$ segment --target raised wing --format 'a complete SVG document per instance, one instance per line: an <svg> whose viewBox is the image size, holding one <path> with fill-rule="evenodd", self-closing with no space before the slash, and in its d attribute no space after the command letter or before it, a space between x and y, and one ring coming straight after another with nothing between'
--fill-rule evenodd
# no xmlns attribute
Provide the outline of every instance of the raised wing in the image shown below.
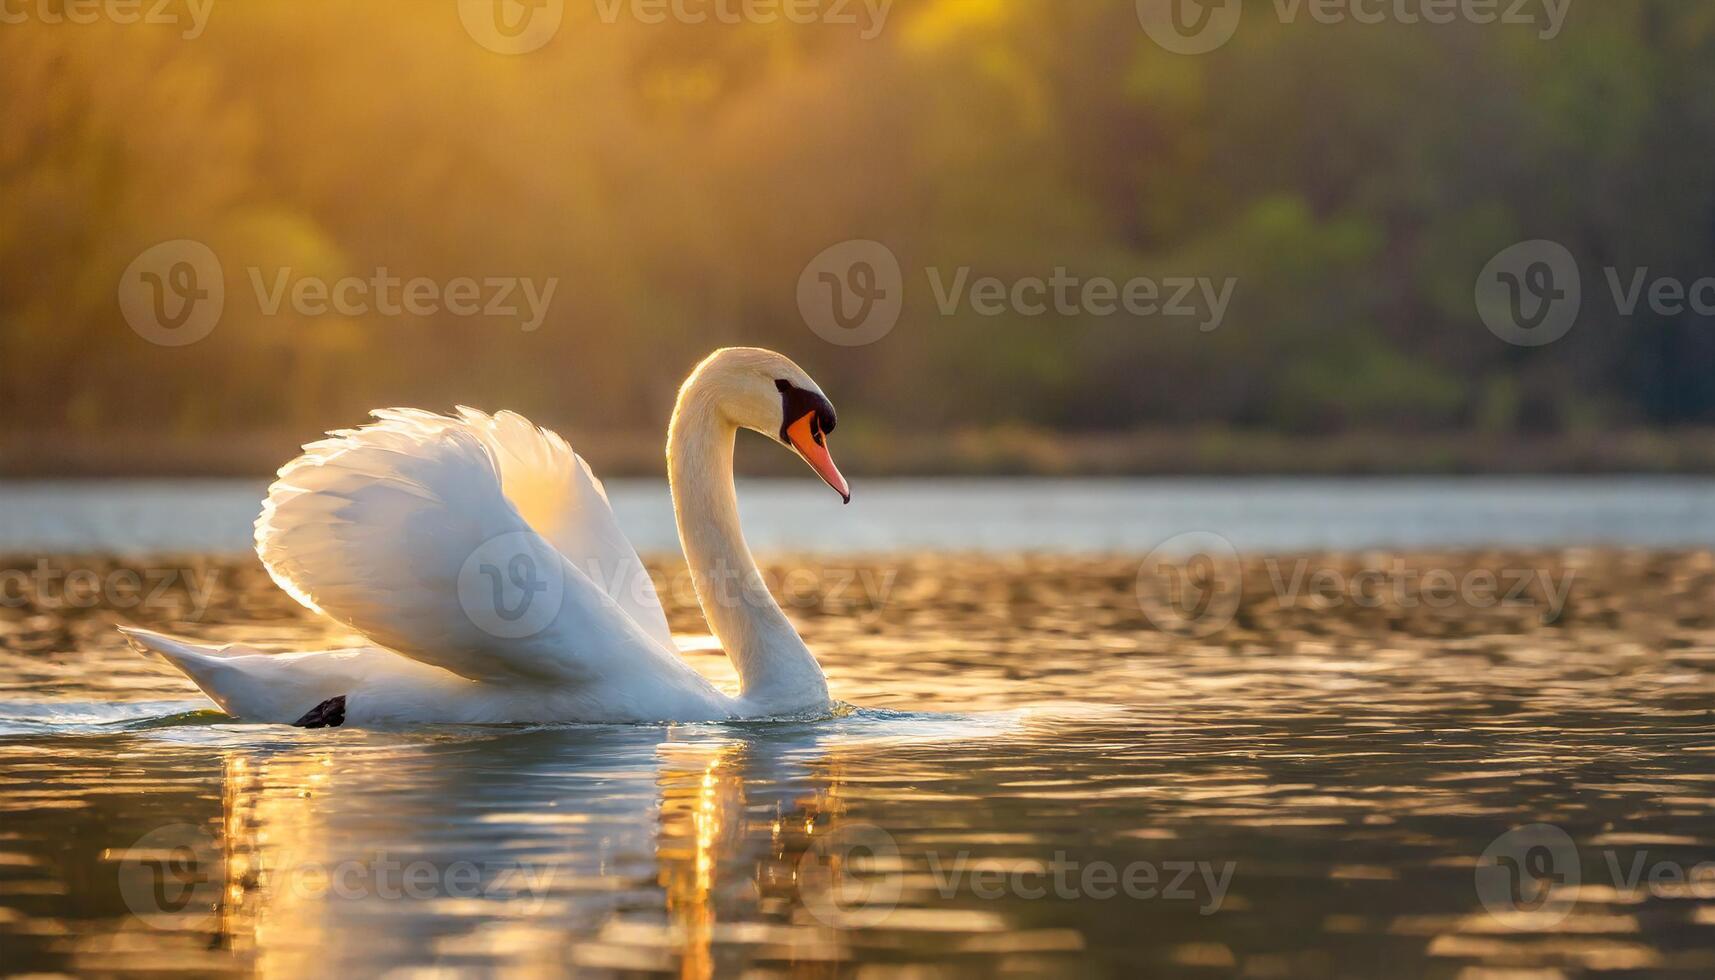
<svg viewBox="0 0 1715 980"><path fill-rule="evenodd" d="M674 649L673 637L647 569L617 523L603 486L586 462L557 433L535 426L518 413L502 412L492 416L461 405L456 420L419 410L393 409L373 413L380 419L402 425L430 428L464 426L485 443L499 468L503 492L526 522L608 594L651 636L668 649Z"/></svg>
<svg viewBox="0 0 1715 980"><path fill-rule="evenodd" d="M573 682L661 668L680 673L663 616L637 556L618 530L600 486L564 441L535 429L517 415L488 416L468 411L456 419L410 411L376 412L379 422L311 444L279 473L256 525L256 550L273 578L296 599L399 653L475 680Z"/></svg>

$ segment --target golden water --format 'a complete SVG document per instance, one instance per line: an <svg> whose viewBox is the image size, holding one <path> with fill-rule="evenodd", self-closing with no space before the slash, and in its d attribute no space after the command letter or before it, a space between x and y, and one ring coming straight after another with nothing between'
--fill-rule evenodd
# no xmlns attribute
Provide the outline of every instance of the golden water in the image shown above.
<svg viewBox="0 0 1715 980"><path fill-rule="evenodd" d="M212 604L197 616L180 588L147 602L114 595L86 608L38 595L0 607L0 972L197 972L365 976L403 968L546 974L973 976L1004 972L1045 975L1454 976L1481 968L1708 975L1715 970L1715 864L1715 740L1715 565L1706 554L1568 553L1407 556L1412 569L1535 569L1573 582L1566 608L1550 616L1539 591L1498 606L1387 600L1372 607L1337 594L1279 595L1263 562L1249 561L1234 622L1204 639L1161 632L1139 603L1136 559L932 558L779 564L776 579L849 710L825 720L739 725L310 731L235 724L211 713L182 678L123 649L108 625L131 621L293 648L340 638L289 605L254 567L197 560L147 565L215 574ZM1562 827L1578 849L1548 915L1491 912L1475 880L1486 848L1514 826ZM1386 568L1395 556L1310 557L1311 569ZM695 632L696 610L666 575L674 628ZM717 654L703 652L698 666L730 678ZM73 561L106 578L118 565Z"/></svg>

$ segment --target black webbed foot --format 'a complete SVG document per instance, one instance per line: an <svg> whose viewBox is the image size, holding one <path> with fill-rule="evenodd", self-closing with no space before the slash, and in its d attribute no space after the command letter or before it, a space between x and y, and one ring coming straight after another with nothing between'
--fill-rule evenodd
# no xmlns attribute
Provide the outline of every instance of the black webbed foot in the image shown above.
<svg viewBox="0 0 1715 980"><path fill-rule="evenodd" d="M294 727L313 729L328 727L340 727L345 722L346 696L338 696L322 702L299 719L293 723Z"/></svg>

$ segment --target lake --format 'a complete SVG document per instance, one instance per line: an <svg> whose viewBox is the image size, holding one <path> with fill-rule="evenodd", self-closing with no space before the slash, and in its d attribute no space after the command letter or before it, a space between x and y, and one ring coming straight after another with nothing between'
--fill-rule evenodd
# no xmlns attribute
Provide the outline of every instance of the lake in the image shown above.
<svg viewBox="0 0 1715 980"><path fill-rule="evenodd" d="M854 480L853 504L843 510L831 492L809 477L796 480L741 480L739 496L748 539L757 552L844 554L926 550L963 552L1138 553L1188 531L1215 531L1242 551L1263 552L1379 547L1554 546L1601 544L1645 546L1715 545L1715 480L1700 478L1639 478L939 480ZM261 481L0 482L0 550L246 552L265 484ZM633 542L644 554L678 552L667 488L660 480L612 480L607 484L618 518Z"/></svg>
<svg viewBox="0 0 1715 980"><path fill-rule="evenodd" d="M355 641L294 605L242 551L260 487L256 483L0 485L0 500L0 849L0 972L402 975L415 972L617 976L1560 976L1594 972L1701 977L1715 972L1715 596L1715 497L1707 480L1135 481L859 484L849 510L814 484L747 483L744 513L768 575L847 706L830 718L730 725L574 726L313 731L232 723L171 669L128 651L111 628L118 621L296 651ZM684 583L659 488L615 482L620 519L650 553L669 617L693 664L721 683L733 679ZM1201 569L1207 602L1188 613L1175 561L1142 554L1188 531L1216 531L1243 555Z"/></svg>

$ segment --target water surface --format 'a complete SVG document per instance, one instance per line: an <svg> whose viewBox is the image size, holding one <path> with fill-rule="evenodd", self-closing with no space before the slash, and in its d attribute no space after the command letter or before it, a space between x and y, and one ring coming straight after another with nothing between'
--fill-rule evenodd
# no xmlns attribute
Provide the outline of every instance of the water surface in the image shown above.
<svg viewBox="0 0 1715 980"><path fill-rule="evenodd" d="M815 478L741 481L739 497L748 541L759 551L836 555L931 550L964 552L1143 553L1188 530L1218 531L1242 551L1273 552L1318 549L1590 545L1715 546L1715 479L1675 477L1304 479L867 479L855 474L853 503L845 509ZM266 481L224 480L164 481L0 481L0 550L246 552ZM678 553L667 485L661 480L611 480L606 483L620 522L635 545L645 553Z"/></svg>
<svg viewBox="0 0 1715 980"><path fill-rule="evenodd" d="M788 604L844 699L862 707L825 720L735 725L328 731L237 725L211 712L182 678L123 649L107 627L120 618L291 649L341 642L245 564L224 567L212 604L191 622L189 606L0 609L0 964L13 971L106 972L188 968L211 974L360 975L419 969L602 975L1032 975L1455 976L1470 968L1708 976L1715 968L1715 873L1699 884L1714 815L1715 563L1704 553L1562 551L1410 555L1414 568L1574 571L1571 599L1551 616L1534 593L1511 605L1358 604L1274 594L1266 565L1249 563L1232 623L1202 639L1161 632L1141 610L1136 562L1122 559L931 556L773 567L778 580L811 568L830 576ZM1477 872L1497 852L1530 863L1546 852L1560 881L1547 908L1511 914ZM1533 823L1559 828L1573 850L1554 852L1507 833ZM675 629L695 632L696 609L667 588ZM1627 882L1631 868L1683 870L1691 879ZM732 678L716 651L690 654L713 677ZM1317 566L1350 573L1357 557L1312 556ZM867 574L872 586L835 591L832 578Z"/></svg>

